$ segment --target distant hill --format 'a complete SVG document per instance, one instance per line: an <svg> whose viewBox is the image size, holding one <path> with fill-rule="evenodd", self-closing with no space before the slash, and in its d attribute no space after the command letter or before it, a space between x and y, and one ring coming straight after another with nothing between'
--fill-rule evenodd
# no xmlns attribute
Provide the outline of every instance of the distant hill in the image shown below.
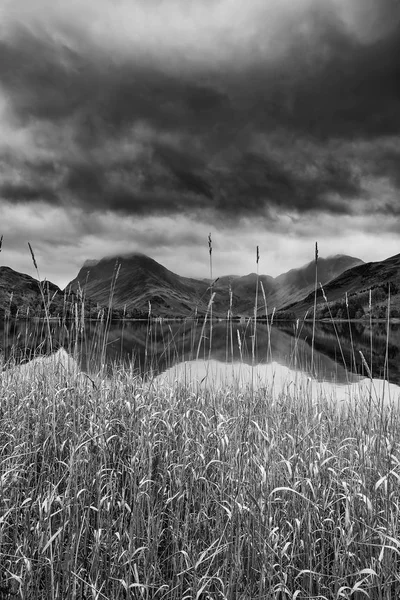
<svg viewBox="0 0 400 600"><path fill-rule="evenodd" d="M17 313L21 315L26 315L28 308L31 315L40 314L43 309L43 303L38 280L26 274L25 275L3 265L0 269L0 317L6 314L16 315ZM58 286L50 282L46 281L42 284L47 304L48 303L54 308L62 309L63 298L63 294Z"/></svg>
<svg viewBox="0 0 400 600"><path fill-rule="evenodd" d="M298 302L310 293L315 288L315 262L313 261L300 268L293 269L276 277L274 281L275 285L275 291L270 296L268 304L270 308L274 307L278 310L290 303ZM351 256L343 255L338 255L331 257L318 259L318 281L324 285L350 268L355 266L364 264L362 260Z"/></svg>
<svg viewBox="0 0 400 600"><path fill-rule="evenodd" d="M376 318L385 318L390 289L391 316L400 318L400 254L381 261L360 264L346 270L322 286L327 300L324 299L322 290L319 288L317 292L317 318L330 318L330 313L335 318L347 318L348 310L351 318L361 318L367 313L369 314L370 293L371 289L371 317ZM300 301L287 303L282 309L292 313L298 317L303 317L307 310L312 312L314 301L314 293L313 291ZM345 300L346 292L348 297L347 306Z"/></svg>
<svg viewBox="0 0 400 600"><path fill-rule="evenodd" d="M66 288L75 292L82 288L86 297L102 306L107 306L112 295L113 306L118 309L124 309L133 314L147 314L150 301L152 314L160 316L186 316L205 313L210 299L210 284L208 280L182 277L174 273L146 255L136 253L122 256L106 257L98 261L86 261L75 279ZM268 307L280 308L303 298L313 289L315 274L313 262L301 268L294 269L275 278L265 275L259 275L258 308L259 314L265 313L264 293ZM218 279L212 287L215 294L213 305L213 315L225 318L232 299L232 311L234 315L253 315L257 282L257 273L252 273L245 276L225 276ZM358 258L340 255L319 261L320 280L325 283L353 265L363 263Z"/></svg>

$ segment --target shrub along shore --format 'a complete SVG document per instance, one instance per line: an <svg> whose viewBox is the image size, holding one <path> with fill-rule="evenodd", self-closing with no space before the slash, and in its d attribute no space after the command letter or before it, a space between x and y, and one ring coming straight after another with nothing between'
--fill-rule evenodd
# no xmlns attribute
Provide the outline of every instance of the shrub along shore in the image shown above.
<svg viewBox="0 0 400 600"><path fill-rule="evenodd" d="M400 420L397 406L380 406L369 397L363 403L337 406L322 398L312 403L305 390L276 397L267 389L226 387L197 390L177 382L172 384L142 383L129 369L116 370L106 379L83 377L67 363L55 367L35 368L27 375L17 369L0 377L0 596L8 598L190 600L289 599L400 598L400 449Z"/></svg>

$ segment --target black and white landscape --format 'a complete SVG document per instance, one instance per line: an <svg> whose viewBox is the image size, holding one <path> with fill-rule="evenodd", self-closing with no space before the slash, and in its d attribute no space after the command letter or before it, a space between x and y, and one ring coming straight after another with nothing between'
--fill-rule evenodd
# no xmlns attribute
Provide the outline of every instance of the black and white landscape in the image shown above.
<svg viewBox="0 0 400 600"><path fill-rule="evenodd" d="M0 599L65 600L392 600L400 596L400 0L0 0Z"/></svg>

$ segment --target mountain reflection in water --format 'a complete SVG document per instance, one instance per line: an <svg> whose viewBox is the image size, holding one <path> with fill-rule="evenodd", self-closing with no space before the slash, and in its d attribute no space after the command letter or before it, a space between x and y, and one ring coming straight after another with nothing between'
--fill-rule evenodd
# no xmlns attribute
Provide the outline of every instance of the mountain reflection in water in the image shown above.
<svg viewBox="0 0 400 600"><path fill-rule="evenodd" d="M274 361L269 363L252 366L244 363L225 363L217 361L211 360L196 360L177 364L155 378L153 385L158 386L180 384L193 390L206 389L212 391L228 388L240 391L257 391L264 390L268 397L277 398L282 395L315 401L321 400L336 403L365 403L369 401L379 407L381 403L399 405L400 400L400 389L398 385L377 379L372 380L352 374L345 382L331 381L311 378L303 371L296 371Z"/></svg>
<svg viewBox="0 0 400 600"><path fill-rule="evenodd" d="M260 369L267 374L266 365L280 365L294 372L310 375L312 328L312 323L280 323L270 328L264 322L258 322L253 357L253 325L224 322L214 322L211 330L209 321L204 327L202 323L189 320L183 322L112 322L105 336L104 323L86 321L82 328L55 322L50 322L53 350L62 347L79 358L82 369L88 372L98 372L103 362L110 371L114 365L133 365L137 373L143 376L150 372L156 376L181 363L211 360L209 368L216 363L241 366L241 378L248 376L254 382L254 372L250 367L255 366L258 378ZM337 384L348 384L367 376L360 352L362 353L375 379L383 379L388 372L390 382L400 384L400 365L398 360L400 347L400 325L391 325L388 343L385 324L373 325L372 333L364 323L317 323L315 332L313 373L318 381L333 381ZM0 325L0 348L6 359L27 360L38 354L50 351L47 326L41 321L22 321L8 320ZM386 349L388 361L385 368Z"/></svg>

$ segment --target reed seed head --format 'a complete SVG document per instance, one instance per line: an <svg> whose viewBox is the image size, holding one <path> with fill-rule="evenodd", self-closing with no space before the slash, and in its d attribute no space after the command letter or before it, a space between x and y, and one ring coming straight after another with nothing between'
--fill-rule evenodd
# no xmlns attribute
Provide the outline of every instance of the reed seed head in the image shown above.
<svg viewBox="0 0 400 600"><path fill-rule="evenodd" d="M31 244L28 241L28 246L30 251L33 263L36 270L38 269L38 268L35 257Z"/></svg>

